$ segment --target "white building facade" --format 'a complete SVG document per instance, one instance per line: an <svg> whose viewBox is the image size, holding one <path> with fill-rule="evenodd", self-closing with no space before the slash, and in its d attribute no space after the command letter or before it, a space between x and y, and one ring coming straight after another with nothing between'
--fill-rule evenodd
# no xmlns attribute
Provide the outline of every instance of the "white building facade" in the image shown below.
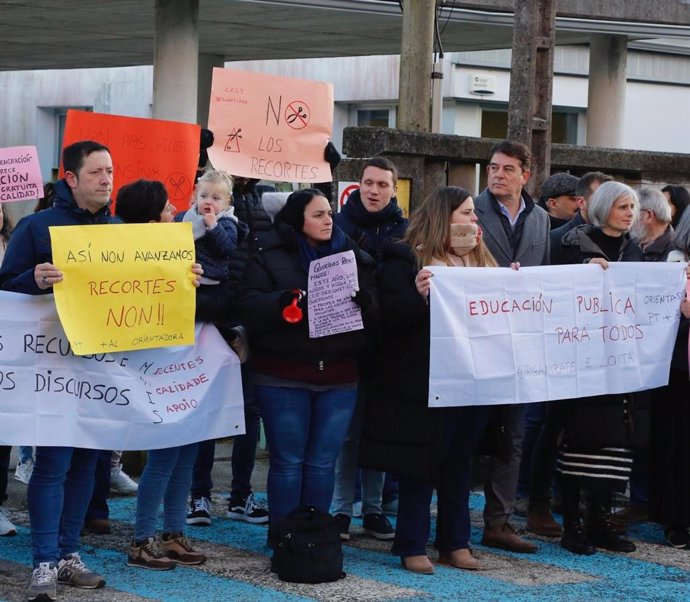
<svg viewBox="0 0 690 602"><path fill-rule="evenodd" d="M151 66L117 68L0 72L0 147L30 144L37 146L45 180L55 177L66 110L72 108L137 117L152 117L153 70ZM690 153L690 48L675 45L668 52L630 48L628 53L626 101L623 107L625 128L623 146L630 149ZM395 127L399 72L399 56L368 56L359 57L266 61L228 62L226 66L238 69L332 82L335 90L335 107L333 141L340 149L343 128L352 125L373 125ZM477 52L447 53L444 58L442 133L500 138L506 134L510 76L510 49ZM561 46L555 52L553 102L553 141L582 145L586 144L589 53L587 46Z"/></svg>

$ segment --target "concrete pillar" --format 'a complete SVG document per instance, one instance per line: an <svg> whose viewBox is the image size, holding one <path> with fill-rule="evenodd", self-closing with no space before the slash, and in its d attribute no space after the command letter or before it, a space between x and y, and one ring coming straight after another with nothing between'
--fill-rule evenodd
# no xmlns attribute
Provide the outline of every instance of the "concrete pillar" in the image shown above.
<svg viewBox="0 0 690 602"><path fill-rule="evenodd" d="M399 101L397 115L397 128L404 130L429 132L431 127L431 82L433 43L433 33L436 4L436 0L404 0L399 85Z"/></svg>
<svg viewBox="0 0 690 602"><path fill-rule="evenodd" d="M508 138L521 142L531 148L533 157L532 166L532 177L527 185L527 190L533 195L538 194L542 183L550 174L553 71L553 60L555 40L555 0L515 0L508 126Z"/></svg>
<svg viewBox="0 0 690 602"><path fill-rule="evenodd" d="M623 148L623 133L625 110L627 58L627 37L602 34L593 34L590 43L589 77L587 121L587 146Z"/></svg>
<svg viewBox="0 0 690 602"><path fill-rule="evenodd" d="M203 127L207 127L208 121L210 95L211 91L213 67L224 68L225 57L221 55L207 54L200 54L198 62L198 84L197 107L197 123Z"/></svg>
<svg viewBox="0 0 690 602"><path fill-rule="evenodd" d="M198 24L199 0L156 0L155 4L156 16L156 26L154 48L153 113L154 118L191 123L197 123L198 48L199 44Z"/></svg>
<svg viewBox="0 0 690 602"><path fill-rule="evenodd" d="M551 168L552 116L552 109L555 43L555 0L541 0L536 45L535 82L533 111L532 128L532 142L531 146L533 161L533 168L530 191L534 196L538 196L544 181L550 176Z"/></svg>
<svg viewBox="0 0 690 602"><path fill-rule="evenodd" d="M536 46L537 28L540 12L539 3L532 0L515 0L514 7L514 20L512 50L510 84L507 137L531 147L532 137L532 125L536 68Z"/></svg>

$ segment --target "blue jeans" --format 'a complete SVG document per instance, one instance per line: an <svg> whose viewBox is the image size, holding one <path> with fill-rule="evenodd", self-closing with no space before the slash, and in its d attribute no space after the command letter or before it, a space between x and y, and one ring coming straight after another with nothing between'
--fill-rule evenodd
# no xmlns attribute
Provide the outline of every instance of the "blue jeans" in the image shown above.
<svg viewBox="0 0 690 602"><path fill-rule="evenodd" d="M304 505L311 505L328 513L333 493L335 463L342 446L351 419L356 398L356 389L333 388L323 392L297 388L256 385L255 390L265 427L270 456L267 490L272 522L279 520L298 507Z"/></svg>
<svg viewBox="0 0 690 602"><path fill-rule="evenodd" d="M44 562L56 563L67 555L78 551L80 532L93 490L95 469L98 454L98 450L64 447L39 447L35 451L35 465L27 491L27 499L30 518L34 567Z"/></svg>
<svg viewBox="0 0 690 602"><path fill-rule="evenodd" d="M254 468L260 429L260 413L253 390L251 374L246 364L242 364L242 373L246 434L234 437L231 464L232 469L231 500L244 500L251 492L251 476ZM215 439L199 443L198 455L194 466L191 490L191 498L205 497L209 498L213 487L212 474L215 452Z"/></svg>
<svg viewBox="0 0 690 602"><path fill-rule="evenodd" d="M472 406L452 409L444 418L444 449L437 478L433 481L401 475L399 479L399 501L395 538L391 552L402 557L426 555L426 546L429 538L431 522L430 507L434 486L438 494L438 509L435 546L442 553L449 553L455 550L469 548L470 524L469 497L470 491L471 459L488 424L489 410L486 406Z"/></svg>
<svg viewBox="0 0 690 602"><path fill-rule="evenodd" d="M358 472L358 461L359 443L367 397L367 387L363 380L358 387L356 404L349 428L335 467L335 486L333 495L332 514L343 514L352 517L355 498ZM361 474L361 483L362 515L381 514L382 496L385 476L384 472L366 469L362 469Z"/></svg>
<svg viewBox="0 0 690 602"><path fill-rule="evenodd" d="M19 461L24 462L28 460L33 460L34 450L33 446L19 446Z"/></svg>
<svg viewBox="0 0 690 602"><path fill-rule="evenodd" d="M137 494L137 502L135 526L135 540L141 541L154 536L161 501L164 505L163 520L163 533L182 533L184 528L187 508L186 504L192 476L192 471L197 454L198 443L193 443L188 445L149 451L147 462L139 482Z"/></svg>

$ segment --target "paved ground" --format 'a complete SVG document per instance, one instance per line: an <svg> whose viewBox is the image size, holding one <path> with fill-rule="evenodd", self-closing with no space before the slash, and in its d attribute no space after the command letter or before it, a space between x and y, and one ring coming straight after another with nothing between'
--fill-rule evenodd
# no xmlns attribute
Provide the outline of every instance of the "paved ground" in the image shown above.
<svg viewBox="0 0 690 602"><path fill-rule="evenodd" d="M224 493L230 481L229 458L231 446L221 445L217 447L214 477L218 487L213 500L216 518L210 528L189 528L189 534L209 557L208 563L196 568L178 567L174 571L156 572L125 567L125 550L132 533L131 523L135 501L131 496L112 499L113 534L84 537L82 555L88 565L106 576L108 586L102 590L77 590L61 586L59 594L60 601L135 602L158 600L165 602L214 601L299 601L314 600L328 602L378 601L383 602L424 600L437 601L604 601L690 601L690 551L672 549L664 545L661 531L653 524L635 526L630 533L638 545L638 551L630 555L599 553L591 557L577 557L562 550L555 540L540 539L540 552L528 556L490 550L479 545L482 499L480 494L473 495L473 545L486 569L476 574L440 566L433 576L413 575L400 568L398 559L389 554L389 545L364 536L355 520L352 540L345 548L345 579L333 584L299 585L280 582L270 571L265 528L223 518L226 507ZM0 601L24 600L24 590L30 576L30 545L24 486L10 477L10 500L5 504L19 529L15 537L0 538ZM255 474L255 489L265 491L266 459L261 458Z"/></svg>

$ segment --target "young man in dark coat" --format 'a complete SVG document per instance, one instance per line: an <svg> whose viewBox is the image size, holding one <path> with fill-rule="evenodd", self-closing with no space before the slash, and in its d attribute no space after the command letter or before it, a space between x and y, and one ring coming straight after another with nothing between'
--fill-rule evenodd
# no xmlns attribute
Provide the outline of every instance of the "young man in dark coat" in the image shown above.
<svg viewBox="0 0 690 602"><path fill-rule="evenodd" d="M374 157L365 163L360 176L360 188L352 193L340 213L334 216L335 223L368 254L380 261L382 248L385 242L402 238L408 223L395 198L398 177L396 165L384 157ZM348 433L336 466L336 481L332 507L332 513L337 517L342 539L349 539L349 528L352 518L358 467L358 449L366 399L370 386L369 374L364 368L372 362L363 360L360 367L361 379L359 385L357 403ZM395 531L382 510L385 472L363 469L361 473L362 489L362 511L364 532L377 539L386 540L394 538Z"/></svg>

